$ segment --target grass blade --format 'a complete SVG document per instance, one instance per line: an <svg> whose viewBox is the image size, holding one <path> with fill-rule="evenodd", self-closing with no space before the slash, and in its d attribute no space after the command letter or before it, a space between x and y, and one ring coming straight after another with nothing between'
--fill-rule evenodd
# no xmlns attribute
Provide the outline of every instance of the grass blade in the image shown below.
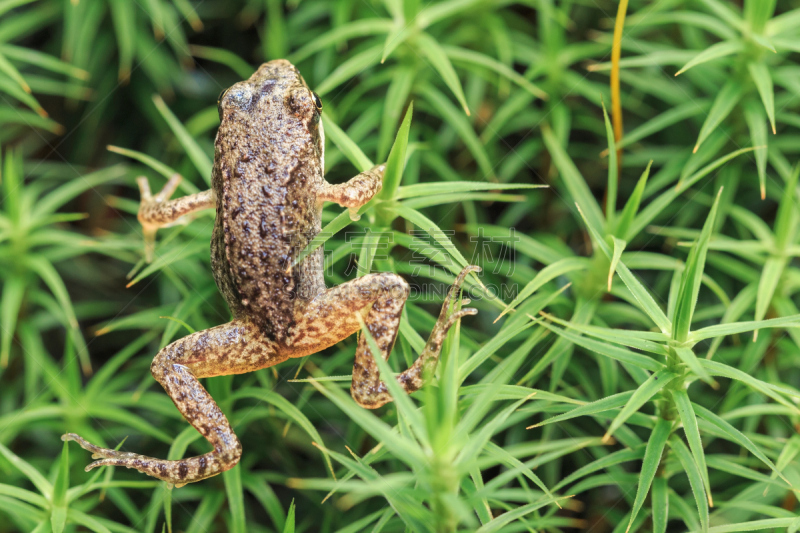
<svg viewBox="0 0 800 533"><path fill-rule="evenodd" d="M514 299L501 313L495 320L495 323L507 313L512 311L525 300L550 281L571 272L587 269L589 265L587 258L577 257L570 257L555 262L539 271L531 281L527 283Z"/></svg>
<svg viewBox="0 0 800 533"><path fill-rule="evenodd" d="M118 80L127 82L129 80L133 62L136 34L136 17L135 4L124 0L111 0L109 3L112 21L114 25L119 55L119 61Z"/></svg>
<svg viewBox="0 0 800 533"><path fill-rule="evenodd" d="M665 334L671 333L672 329L672 323L644 286L633 274L624 263L620 260L617 266L617 272L622 280L645 312L661 330ZM578 205L578 209L592 236L594 244L611 260L613 255L607 244L602 237L589 223L580 205Z"/></svg>
<svg viewBox="0 0 800 533"><path fill-rule="evenodd" d="M800 315L794 315L790 316L759 321L749 321L743 322L725 323L707 327L693 332L689 335L689 340L693 342L698 342L706 339L748 332L766 328L774 328L800 327Z"/></svg>
<svg viewBox="0 0 800 533"><path fill-rule="evenodd" d="M234 467L224 472L222 476L225 486L225 490L228 500L228 504L231 516L230 531L237 533L246 533L246 523L244 497L241 479L241 475L242 465L237 465Z"/></svg>
<svg viewBox="0 0 800 533"><path fill-rule="evenodd" d="M744 49L744 44L740 41L724 41L715 44L697 55L679 70L674 76L677 76L690 69L696 66L712 60L719 59L740 52Z"/></svg>
<svg viewBox="0 0 800 533"><path fill-rule="evenodd" d="M408 138L411 119L413 112L413 103L412 101L407 110L404 118L397 133L395 141L391 149L387 160L382 189L378 194L378 198L385 200L390 200L395 198L401 180L406 158L406 151L408 143Z"/></svg>
<svg viewBox="0 0 800 533"><path fill-rule="evenodd" d="M67 514L67 501L66 496L69 485L69 467L68 442L64 441L62 448L62 453L59 461L57 474L53 489L51 517L51 524L53 533L63 533L66 524Z"/></svg>
<svg viewBox="0 0 800 533"><path fill-rule="evenodd" d="M330 138L336 146L361 173L368 170L375 166L372 162L350 138L347 134L336 125L324 112L322 116L322 121L326 135L326 138Z"/></svg>
<svg viewBox="0 0 800 533"><path fill-rule="evenodd" d="M633 394L628 402L614 419L603 437L603 442L608 442L615 431L634 413L655 395L673 380L679 376L665 368L663 368L649 377Z"/></svg>
<svg viewBox="0 0 800 533"><path fill-rule="evenodd" d="M283 533L295 533L295 504L293 498L288 509L283 531Z"/></svg>
<svg viewBox="0 0 800 533"><path fill-rule="evenodd" d="M613 276L616 270L624 250L626 246L626 242L616 237L612 237L613 241L613 254L610 263L607 286L607 290L610 292L612 288L612 284Z"/></svg>
<svg viewBox="0 0 800 533"><path fill-rule="evenodd" d="M569 498L567 497L549 497L516 508L500 515L487 524L476 530L476 533L492 533L501 530L504 526L533 512L545 506Z"/></svg>
<svg viewBox="0 0 800 533"><path fill-rule="evenodd" d="M685 444L676 435L669 441L670 447L677 457L688 477L695 499L701 526L701 532L706 533L709 531L709 519L708 502L703 487L703 482L698 468Z"/></svg>
<svg viewBox="0 0 800 533"><path fill-rule="evenodd" d="M579 204L587 221L587 225L602 234L605 227L605 221L601 209L583 177L549 127L543 126L542 131L543 139L557 169L574 202Z"/></svg>
<svg viewBox="0 0 800 533"><path fill-rule="evenodd" d="M694 148L692 151L696 153L703 141L707 139L709 135L717 129L725 118L729 115L742 96L743 91L741 86L735 80L730 80L726 84L719 92L703 125Z"/></svg>
<svg viewBox="0 0 800 533"><path fill-rule="evenodd" d="M13 65L5 56L4 54L0 53L0 72L4 73L10 79L17 83L26 93L31 93L31 90L29 86L18 70Z"/></svg>
<svg viewBox="0 0 800 533"><path fill-rule="evenodd" d="M552 331L561 337L574 344L581 346L586 349L623 363L632 365L647 370L655 372L660 371L665 365L647 356L617 346L602 342L579 335L569 330L559 328L546 322L539 322L542 326Z"/></svg>
<svg viewBox="0 0 800 533"><path fill-rule="evenodd" d="M10 351L16 326L26 287L24 280L20 277L13 276L4 280L3 286L3 292L0 296L0 342L0 368L5 368L8 366Z"/></svg>
<svg viewBox="0 0 800 533"><path fill-rule="evenodd" d="M663 452L672 429L672 422L661 418L659 418L651 434L647 444L640 473L636 496L633 504L630 519L625 533L629 532L641 508L647 495L661 461Z"/></svg>
<svg viewBox="0 0 800 533"><path fill-rule="evenodd" d="M768 67L762 62L749 62L748 69L758 91L770 122L773 134L776 134L775 117L775 112L774 91L772 79Z"/></svg>
<svg viewBox="0 0 800 533"><path fill-rule="evenodd" d="M726 439L736 443L748 450L774 472L791 487L793 486L789 480L780 472L772 462L752 441L726 421L707 409L694 403L692 403L695 412L703 419L708 422L722 433Z"/></svg>
<svg viewBox="0 0 800 533"><path fill-rule="evenodd" d="M464 48L452 46L446 46L442 49L450 59L454 61L458 61L484 67L492 70L517 84L522 88L535 97L545 100L548 98L547 93L506 65L486 55Z"/></svg>
<svg viewBox="0 0 800 533"><path fill-rule="evenodd" d="M586 416L622 407L628 403L634 391L619 393L578 407L560 415L555 416L536 424L527 427L526 429L532 429L553 423L560 422L581 416Z"/></svg>
<svg viewBox="0 0 800 533"><path fill-rule="evenodd" d="M640 177L634 190L625 205L614 232L615 236L625 241L629 240L634 237L629 230L634 219L638 211L647 182L652 163L652 159L648 164L645 170Z"/></svg>
<svg viewBox="0 0 800 533"><path fill-rule="evenodd" d="M342 63L321 83L316 88L316 92L321 96L326 94L344 82L359 75L373 66L379 63L383 49L383 45L375 45L351 57Z"/></svg>
<svg viewBox="0 0 800 533"><path fill-rule="evenodd" d="M227 66L237 74L240 78L245 79L249 78L255 69L246 61L231 51L221 48L196 45L190 45L189 50L193 56L212 61Z"/></svg>
<svg viewBox="0 0 800 533"><path fill-rule="evenodd" d="M755 101L750 100L745 103L744 110L744 114L750 133L752 144L755 148L755 153L756 163L762 200L766 198L766 174L768 145L766 123L766 118L763 111Z"/></svg>
<svg viewBox="0 0 800 533"><path fill-rule="evenodd" d="M703 446L695 413L686 390L680 390L672 391L673 399L686 435L693 458L698 467L708 499L709 506L713 508L713 502Z"/></svg>
<svg viewBox="0 0 800 533"><path fill-rule="evenodd" d="M507 468L514 469L520 472L529 479L536 485L549 497L553 497L553 495L540 478L535 474L518 459L510 454L503 448L487 440L485 452L490 455L494 455L498 460L498 464L504 464ZM561 507L557 502L557 506Z"/></svg>
<svg viewBox="0 0 800 533"><path fill-rule="evenodd" d="M209 158L196 141L172 112L161 97L154 94L153 99L154 104L173 132L181 145L184 149L200 175L207 185L210 185L213 164Z"/></svg>
<svg viewBox="0 0 800 533"><path fill-rule="evenodd" d="M53 494L53 487L41 473L29 463L9 450L9 449L0 443L0 455L3 455L8 462L22 473L36 488L41 495L50 500Z"/></svg>
<svg viewBox="0 0 800 533"><path fill-rule="evenodd" d="M338 407L347 414L349 418L377 440L383 443L386 448L391 451L396 458L410 465L421 463L425 461L424 453L415 442L396 431L383 421L359 406L343 392L339 388L321 384L315 380L310 380L311 384Z"/></svg>
<svg viewBox="0 0 800 533"><path fill-rule="evenodd" d="M470 116L470 111L459 79L447 55L438 42L427 34L423 32L417 35L418 45L417 49L421 51L427 58L456 98L467 116Z"/></svg>
<svg viewBox="0 0 800 533"><path fill-rule="evenodd" d="M484 180L496 181L495 171L485 147L476 134L472 125L464 114L460 112L445 95L429 84L424 84L419 89L420 93L435 112L440 116L455 130L469 150L481 170Z"/></svg>
<svg viewBox="0 0 800 533"><path fill-rule="evenodd" d="M298 64L305 59L320 51L353 38L365 37L389 32L394 26L394 21L383 18L368 18L370 19L359 20L340 25L325 33L305 44L298 50L289 55L288 59L294 64Z"/></svg>
<svg viewBox="0 0 800 533"><path fill-rule="evenodd" d="M415 77L415 70L408 66L398 66L394 76L387 90L381 120L377 153L377 161L383 161L389 151L393 133L395 133L395 129L403 108L408 100Z"/></svg>
<svg viewBox="0 0 800 533"><path fill-rule="evenodd" d="M434 222L420 212L402 205L394 205L390 209L419 228L426 233L443 248L448 252L456 264L452 265L450 269L455 273L459 272L467 263L466 259L450 240L445 232L440 229ZM454 262L451 259L450 263Z"/></svg>
<svg viewBox="0 0 800 533"><path fill-rule="evenodd" d="M715 223L717 211L722 191L721 187L704 225L699 238L690 251L682 276L674 314L672 318L673 327L672 338L680 342L685 342L688 338L696 305L704 269L711 233Z"/></svg>
<svg viewBox="0 0 800 533"><path fill-rule="evenodd" d="M653 480L651 492L652 521L653 533L666 533L667 524L669 515L668 488L666 478L659 476Z"/></svg>
<svg viewBox="0 0 800 533"><path fill-rule="evenodd" d="M268 403L283 412L286 416L300 427L320 446L325 446L321 436L315 427L307 417L293 404L276 392L258 388L250 387L238 390L231 395L231 401L242 398L251 398ZM331 472L334 472L329 457L325 454L325 460Z"/></svg>

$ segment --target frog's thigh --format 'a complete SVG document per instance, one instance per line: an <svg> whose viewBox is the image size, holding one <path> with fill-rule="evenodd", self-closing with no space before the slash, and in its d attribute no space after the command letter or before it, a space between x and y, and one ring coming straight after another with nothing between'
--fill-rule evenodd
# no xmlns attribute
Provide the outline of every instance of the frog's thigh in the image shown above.
<svg viewBox="0 0 800 533"><path fill-rule="evenodd" d="M408 284L398 275L391 273L378 273L364 276L327 290L297 310L298 315L288 342L288 351L291 357L301 357L318 352L341 341L361 328L355 313L361 313L380 348L382 343L390 348L399 322L399 316L408 295Z"/></svg>
<svg viewBox="0 0 800 533"><path fill-rule="evenodd" d="M391 272L367 275L328 290L313 300L302 309L302 315L298 319L291 338L291 357L299 357L317 352L338 342L360 329L356 313L361 314L384 359L388 358L393 346L399 326L402 310L409 293L409 285L399 276ZM356 401L364 407L375 408L392 400L381 381L378 368L369 350L366 340L363 336L358 340L352 379L351 393Z"/></svg>

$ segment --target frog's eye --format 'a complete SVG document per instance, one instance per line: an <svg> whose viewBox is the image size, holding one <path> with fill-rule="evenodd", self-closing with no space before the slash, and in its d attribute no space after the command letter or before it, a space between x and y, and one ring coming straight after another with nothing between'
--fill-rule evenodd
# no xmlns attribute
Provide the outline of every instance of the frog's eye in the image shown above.
<svg viewBox="0 0 800 533"><path fill-rule="evenodd" d="M314 92L312 92L312 95L315 106L318 111L320 111L323 109L323 105L321 100L318 95Z"/></svg>

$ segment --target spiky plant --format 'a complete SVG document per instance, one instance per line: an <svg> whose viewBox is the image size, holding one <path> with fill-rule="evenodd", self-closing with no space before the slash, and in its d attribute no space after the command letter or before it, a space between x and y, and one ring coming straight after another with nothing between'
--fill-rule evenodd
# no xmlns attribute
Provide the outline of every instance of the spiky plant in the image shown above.
<svg viewBox="0 0 800 533"><path fill-rule="evenodd" d="M0 181L0 531L499 531L691 531L798 530L796 490L800 487L798 304L798 121L797 1L631 0L619 32L620 64L610 61L617 2L444 0L439 2L322 0L225 2L0 0ZM383 192L353 221L348 212L326 205L322 232L305 252L323 246L329 286L375 271L397 271L418 291L406 306L392 361L377 361L384 375L404 369L423 347L446 287L464 264L477 263L485 270L464 286L480 313L453 328L426 388L408 398L389 385L396 402L374 412L361 409L347 396L356 337L315 355L251 374L208 379L205 385L236 427L246 452L240 465L221 476L178 489L125 470L82 471L90 458L61 444L59 434L76 430L96 442L174 459L207 451L198 433L186 423L147 370L154 353L176 338L230 319L211 277L208 249L213 212L164 231L148 265L138 223L135 178L144 174L155 186L177 173L187 194L209 186L218 94L266 60L290 59L324 101L327 177L333 183L387 160ZM609 89L609 74L619 66L620 96ZM608 105L623 124L606 117Z"/></svg>

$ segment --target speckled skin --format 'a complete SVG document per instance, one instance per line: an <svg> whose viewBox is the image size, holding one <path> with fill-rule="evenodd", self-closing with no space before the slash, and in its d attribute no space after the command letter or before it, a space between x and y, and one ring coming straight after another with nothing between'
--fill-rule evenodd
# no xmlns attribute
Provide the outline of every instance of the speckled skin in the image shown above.
<svg viewBox="0 0 800 533"><path fill-rule="evenodd" d="M193 211L216 206L216 219L211 245L212 270L216 281L233 314L232 322L186 336L159 351L151 366L152 373L184 416L214 448L211 452L192 458L170 461L95 446L74 434L63 435L63 440L75 440L98 459L85 469L106 465L127 467L179 486L211 477L236 465L242 455L241 445L224 414L197 379L250 372L323 350L361 329L357 315L361 315L385 360L392 350L409 287L405 280L393 273L369 274L328 290L324 285L322 248L294 266L296 257L320 230L322 202L332 201L350 209L352 215L380 190L385 166L380 165L338 186L323 181L324 139L318 98L309 90L296 68L284 59L263 64L251 78L227 89L219 103L221 123L217 134L211 190L169 201L181 178L173 176L158 195L152 196L145 178L138 180L143 198L139 213L149 257L156 229L172 224ZM473 309L450 310L450 302L468 273L480 269L471 265L461 272L448 296L427 345L414 365L396 378L407 393L421 388L424 370L436 363L446 331L460 317L478 312ZM365 408L376 408L392 401L363 335L358 341L351 390L354 400Z"/></svg>

